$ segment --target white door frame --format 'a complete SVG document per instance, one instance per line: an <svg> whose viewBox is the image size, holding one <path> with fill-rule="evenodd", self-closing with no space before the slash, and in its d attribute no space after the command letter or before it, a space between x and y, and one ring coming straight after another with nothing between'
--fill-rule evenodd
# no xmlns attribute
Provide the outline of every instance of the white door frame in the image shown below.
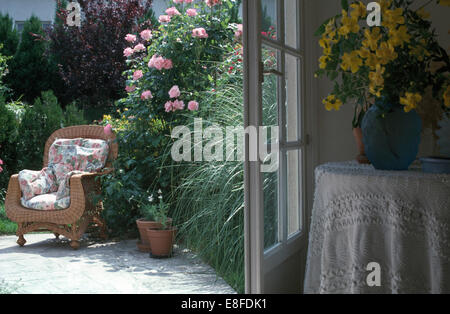
<svg viewBox="0 0 450 314"><path fill-rule="evenodd" d="M312 1L291 0L278 0L283 11L285 1L299 1L301 13L300 18L300 49L292 49L284 45L284 39L281 44L264 39L264 44L287 52L302 59L301 84L302 120L298 122L301 126L302 137L297 144L306 152L302 154L303 174L300 182L303 186L302 221L301 232L289 239L284 235L282 243L268 250L264 251L264 225L262 183L262 176L260 170L260 162L248 162L249 143L246 137L245 187L245 239L246 293L263 293L267 292L266 284L274 285L266 276L271 271L277 272L277 267L287 262L290 258L298 259L289 261L290 268L298 264L301 279L297 279L299 288L297 292L301 292L303 276L301 269L304 268L309 227L309 220L312 203L314 175L313 170L317 163L318 151L318 145L314 141L317 137L317 109L313 79L314 63L309 56L314 56L315 47L305 44L315 42L312 36L313 31L309 25L313 25L313 6ZM261 48L262 40L260 35L261 29L261 5L260 0L243 0L244 37L244 66L245 70L244 97L244 126L262 126L262 112L261 108L262 98L261 78L264 70L261 66ZM282 223L288 221L283 213L280 217ZM284 30L284 21L280 20L278 26ZM278 12L281 17L285 12ZM279 287L279 291L283 291L283 287ZM283 152L282 142L280 147Z"/></svg>

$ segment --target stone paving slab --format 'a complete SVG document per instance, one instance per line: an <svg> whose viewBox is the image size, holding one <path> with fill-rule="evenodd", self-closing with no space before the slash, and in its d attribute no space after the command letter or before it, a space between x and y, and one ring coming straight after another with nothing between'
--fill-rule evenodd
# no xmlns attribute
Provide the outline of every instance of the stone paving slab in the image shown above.
<svg viewBox="0 0 450 314"><path fill-rule="evenodd" d="M148 253L139 252L136 247L136 240L96 242L83 239L79 250L75 251L70 248L67 238L55 239L53 234L29 234L24 236L27 242L23 248L16 244L17 236L0 236L0 293L61 294L121 294L125 293L140 294L185 294L236 293L222 278L217 276L213 268L205 264L194 254L187 250L175 246L173 258L163 259L150 258Z"/></svg>

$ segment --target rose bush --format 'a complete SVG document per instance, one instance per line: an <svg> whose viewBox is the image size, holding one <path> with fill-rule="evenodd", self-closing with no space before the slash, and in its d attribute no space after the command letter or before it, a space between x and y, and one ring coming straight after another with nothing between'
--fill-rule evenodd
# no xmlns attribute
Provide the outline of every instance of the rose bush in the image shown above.
<svg viewBox="0 0 450 314"><path fill-rule="evenodd" d="M115 163L115 172L102 178L105 209L104 215L113 234L125 234L129 232L136 233L135 220L139 214L139 208L155 190L161 189L166 193L176 187L176 167L169 167L172 163L170 152L173 141L170 136L172 128L179 125L188 125L189 120L199 115L199 109L209 104L202 102L202 93L214 89L221 72L218 64L223 62L224 57L233 51L234 36L237 31L237 13L236 0L197 2L179 0L174 2L159 18L160 26L156 29L145 29L135 34L127 34L123 39L128 45L123 51L129 69L125 72L127 97L116 102L116 115L104 116L103 125L110 124L116 132L119 145L119 156Z"/></svg>

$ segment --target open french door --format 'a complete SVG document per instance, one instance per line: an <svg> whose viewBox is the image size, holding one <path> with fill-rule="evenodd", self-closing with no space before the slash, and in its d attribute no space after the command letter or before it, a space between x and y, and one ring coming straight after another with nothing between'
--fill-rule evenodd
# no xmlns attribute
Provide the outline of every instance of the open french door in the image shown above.
<svg viewBox="0 0 450 314"><path fill-rule="evenodd" d="M304 0L243 0L245 82L244 86L245 102L245 127L278 127L277 132L272 128L267 140L261 140L261 133L257 143L252 143L252 138L246 138L245 193L246 293L302 293L307 241L307 213L306 190L307 180L309 136L306 123L305 88L304 21L305 9ZM272 152L272 160L276 154L277 163L276 167L265 167L266 161L260 155L257 161L251 161L250 152L257 145L259 151ZM275 146L273 136L277 137Z"/></svg>

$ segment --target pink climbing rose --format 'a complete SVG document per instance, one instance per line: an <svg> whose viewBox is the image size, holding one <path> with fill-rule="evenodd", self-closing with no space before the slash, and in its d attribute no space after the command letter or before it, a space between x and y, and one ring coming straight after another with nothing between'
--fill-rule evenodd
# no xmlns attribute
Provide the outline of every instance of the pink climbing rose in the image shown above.
<svg viewBox="0 0 450 314"><path fill-rule="evenodd" d="M178 86L176 85L175 85L170 89L169 94L170 98L176 98L180 96L181 94Z"/></svg>
<svg viewBox="0 0 450 314"><path fill-rule="evenodd" d="M192 33L192 37L204 38L208 38L208 35L205 29L203 28L196 28L194 29L193 29Z"/></svg>
<svg viewBox="0 0 450 314"><path fill-rule="evenodd" d="M196 111L199 109L199 105L198 102L194 101L190 101L188 104L188 109L191 111Z"/></svg>
<svg viewBox="0 0 450 314"><path fill-rule="evenodd" d="M160 23L169 23L171 21L171 17L168 15L163 15L159 16L159 19L158 19Z"/></svg>
<svg viewBox="0 0 450 314"><path fill-rule="evenodd" d="M171 17L175 15L181 15L179 11L174 7L170 7L172 8L169 8L165 11L167 15L169 15Z"/></svg>
<svg viewBox="0 0 450 314"><path fill-rule="evenodd" d="M147 90L145 91L141 94L141 99L143 100L147 100L153 98L151 91Z"/></svg>
<svg viewBox="0 0 450 314"><path fill-rule="evenodd" d="M143 77L143 72L140 70L138 70L134 72L133 76L133 80L136 80L134 81L138 80Z"/></svg>
<svg viewBox="0 0 450 314"><path fill-rule="evenodd" d="M164 62L164 66L163 64L164 69L168 70L172 68L173 66L172 60L170 59L165 59Z"/></svg>
<svg viewBox="0 0 450 314"><path fill-rule="evenodd" d="M149 41L152 37L153 36L151 30L145 29L147 30L142 31L140 34L141 38L144 40Z"/></svg>
<svg viewBox="0 0 450 314"><path fill-rule="evenodd" d="M107 135L111 135L112 133L112 128L111 124L107 124L104 128L104 133Z"/></svg>
<svg viewBox="0 0 450 314"><path fill-rule="evenodd" d="M183 110L185 106L183 101L181 101L177 99L178 100L173 101L173 108L174 112L176 110Z"/></svg>
<svg viewBox="0 0 450 314"><path fill-rule="evenodd" d="M187 15L191 17L193 17L197 15L197 13L196 9L194 9L190 8L192 9L187 9L186 12Z"/></svg>
<svg viewBox="0 0 450 314"><path fill-rule="evenodd" d="M1 166L2 164L3 166L3 162L0 158L0 173L4 170L3 169Z"/></svg>
<svg viewBox="0 0 450 314"><path fill-rule="evenodd" d="M221 0L205 0L205 3L210 7L220 4L221 4Z"/></svg>
<svg viewBox="0 0 450 314"><path fill-rule="evenodd" d="M133 92L136 88L135 86L127 86L126 85L125 90L129 93Z"/></svg>
<svg viewBox="0 0 450 314"><path fill-rule="evenodd" d="M135 51L133 52L138 52L145 51L146 49L144 45L140 43L141 44L136 45L133 50Z"/></svg>
<svg viewBox="0 0 450 314"><path fill-rule="evenodd" d="M127 34L125 38L126 41L131 42L135 42L136 40L136 35L131 34Z"/></svg>
<svg viewBox="0 0 450 314"><path fill-rule="evenodd" d="M171 101L169 101L165 103L165 111L168 112L172 111L173 109L173 105Z"/></svg>
<svg viewBox="0 0 450 314"><path fill-rule="evenodd" d="M124 51L124 56L127 57L131 56L134 52L134 51L133 49L128 47L128 49L127 47Z"/></svg>

